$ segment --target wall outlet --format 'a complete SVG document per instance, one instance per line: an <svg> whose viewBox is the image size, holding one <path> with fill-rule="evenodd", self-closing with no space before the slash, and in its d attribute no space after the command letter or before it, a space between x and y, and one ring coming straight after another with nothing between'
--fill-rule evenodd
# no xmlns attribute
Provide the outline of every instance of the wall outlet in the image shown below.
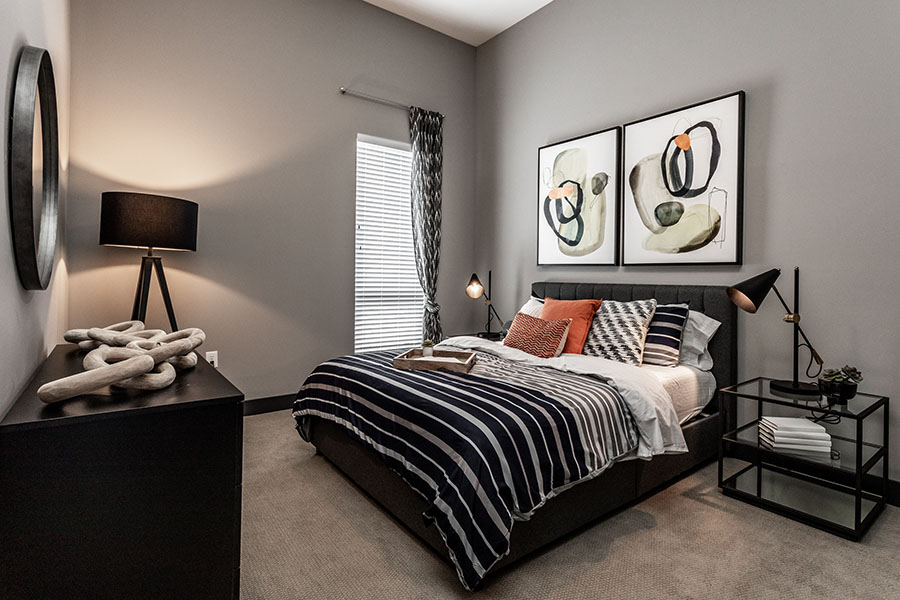
<svg viewBox="0 0 900 600"><path fill-rule="evenodd" d="M209 351L205 353L205 358L214 368L218 368L218 351Z"/></svg>

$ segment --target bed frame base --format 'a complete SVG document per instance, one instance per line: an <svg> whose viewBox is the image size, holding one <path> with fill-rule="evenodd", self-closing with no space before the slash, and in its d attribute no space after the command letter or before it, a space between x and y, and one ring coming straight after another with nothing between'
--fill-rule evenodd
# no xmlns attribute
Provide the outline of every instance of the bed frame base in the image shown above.
<svg viewBox="0 0 900 600"><path fill-rule="evenodd" d="M680 478L683 474L713 459L717 455L716 436L718 415L703 415L683 427L684 436L691 451L685 454L656 456L652 461L630 460L617 463L595 478L577 485L550 500L527 521L516 522L511 533L511 552L491 569L492 573L577 530ZM311 425L311 441L322 454L359 487L446 561L450 562L446 547L435 527L426 525L423 516L427 503L379 458L378 454L351 437L343 428L329 421L313 417Z"/></svg>

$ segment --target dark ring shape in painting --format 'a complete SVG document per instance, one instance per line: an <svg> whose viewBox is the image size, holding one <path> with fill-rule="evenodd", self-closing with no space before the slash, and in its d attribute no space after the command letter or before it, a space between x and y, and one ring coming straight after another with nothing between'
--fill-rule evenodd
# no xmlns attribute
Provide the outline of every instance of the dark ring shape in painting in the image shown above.
<svg viewBox="0 0 900 600"><path fill-rule="evenodd" d="M571 247L577 246L580 243L584 233L584 222L581 214L583 206L583 190L580 184L571 180L565 180L558 187L562 187L567 184L571 184L575 187L577 194L577 199L574 206L568 196L565 197L565 201L572 210L572 216L567 216L563 214L563 198L557 198L555 201L555 210L556 216L560 224L564 224L575 220L577 224L577 231L575 237L568 238L560 234L554 222L550 207L551 199L549 195L544 199L543 208L544 215L546 220L554 234L567 245Z"/></svg>
<svg viewBox="0 0 900 600"><path fill-rule="evenodd" d="M694 163L693 158L693 150L690 148L684 151L685 161L685 171L684 182L681 178L678 167L678 158L682 151L677 145L669 161L669 173L671 173L671 187L675 189L669 189L669 184L666 182L667 187L672 195L677 196L683 194L688 190L692 184ZM663 173L665 182L666 172L664 168ZM666 151L669 151L667 145Z"/></svg>
<svg viewBox="0 0 900 600"><path fill-rule="evenodd" d="M675 197L693 198L698 196L706 191L717 168L721 152L721 147L716 129L710 121L701 121L684 131L684 134L689 134L697 128L705 128L711 133L712 145L710 156L708 174L705 184L698 188L690 188L693 175L693 151L689 148L685 153L685 174L684 183L679 182L681 178L677 171L677 158L682 149L677 146L672 155L669 166L672 170L672 181L670 185L666 160L671 145L679 136L672 136L668 142L661 156L660 162L664 183L668 192Z"/></svg>

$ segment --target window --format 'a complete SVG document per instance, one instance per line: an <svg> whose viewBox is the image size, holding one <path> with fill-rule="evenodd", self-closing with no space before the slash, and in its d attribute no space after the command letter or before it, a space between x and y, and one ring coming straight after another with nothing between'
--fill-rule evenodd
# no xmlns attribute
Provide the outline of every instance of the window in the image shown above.
<svg viewBox="0 0 900 600"><path fill-rule="evenodd" d="M411 151L408 144L359 135L357 140L356 177L355 290L355 352L419 345L422 341L422 325L424 297L416 272L411 220L410 191Z"/></svg>

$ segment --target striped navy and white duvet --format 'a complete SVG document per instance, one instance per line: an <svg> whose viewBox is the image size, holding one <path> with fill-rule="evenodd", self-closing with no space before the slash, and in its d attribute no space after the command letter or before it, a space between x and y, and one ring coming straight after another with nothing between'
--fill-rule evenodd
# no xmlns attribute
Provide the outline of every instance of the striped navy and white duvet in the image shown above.
<svg viewBox="0 0 900 600"><path fill-rule="evenodd" d="M396 352L378 352L340 357L319 365L306 380L293 407L298 430L305 439L305 418L315 416L339 423L353 436L379 453L386 463L429 503L423 516L436 525L446 543L463 586L473 589L492 566L507 553L513 521L527 518L548 499L573 484L592 478L638 446L638 436L628 407L614 386L598 378L513 362L480 352L470 373L395 370L391 364Z"/></svg>

